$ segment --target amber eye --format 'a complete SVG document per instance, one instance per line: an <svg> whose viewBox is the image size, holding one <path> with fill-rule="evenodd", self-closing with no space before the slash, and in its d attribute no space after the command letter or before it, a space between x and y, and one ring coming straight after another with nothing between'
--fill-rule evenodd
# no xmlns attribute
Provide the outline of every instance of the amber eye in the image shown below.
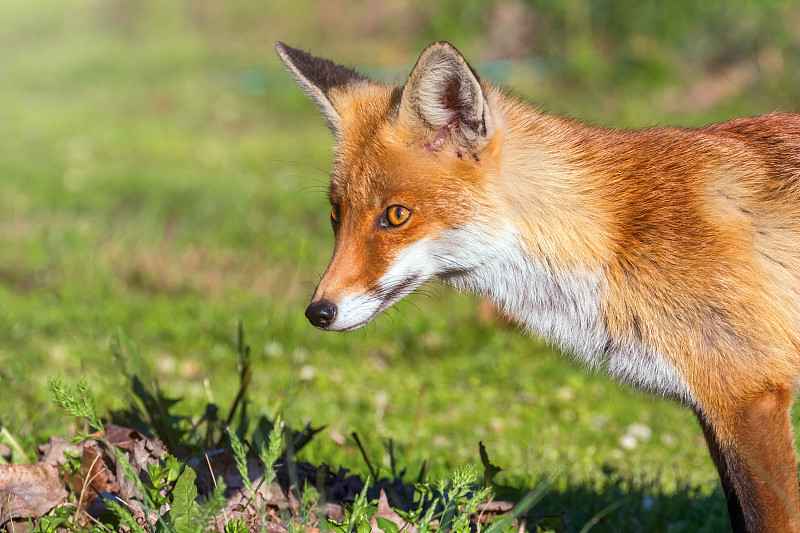
<svg viewBox="0 0 800 533"><path fill-rule="evenodd" d="M409 218L411 214L411 211L404 207L399 205L393 205L388 208L386 212L386 219L389 225L397 227L405 223Z"/></svg>
<svg viewBox="0 0 800 533"><path fill-rule="evenodd" d="M331 218L332 222L337 223L339 222L340 216L340 210L338 204L333 204L331 210Z"/></svg>

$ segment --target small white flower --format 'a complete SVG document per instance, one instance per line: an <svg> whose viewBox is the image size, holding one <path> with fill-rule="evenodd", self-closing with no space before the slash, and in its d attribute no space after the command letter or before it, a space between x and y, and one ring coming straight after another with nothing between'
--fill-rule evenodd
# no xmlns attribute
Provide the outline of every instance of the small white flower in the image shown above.
<svg viewBox="0 0 800 533"><path fill-rule="evenodd" d="M619 438L619 443L620 447L626 450L630 450L636 447L638 442L635 436L628 433Z"/></svg>
<svg viewBox="0 0 800 533"><path fill-rule="evenodd" d="M649 440L652 436L652 429L648 426L644 424L640 423L634 423L629 426L627 430L628 434L632 435L638 440Z"/></svg>

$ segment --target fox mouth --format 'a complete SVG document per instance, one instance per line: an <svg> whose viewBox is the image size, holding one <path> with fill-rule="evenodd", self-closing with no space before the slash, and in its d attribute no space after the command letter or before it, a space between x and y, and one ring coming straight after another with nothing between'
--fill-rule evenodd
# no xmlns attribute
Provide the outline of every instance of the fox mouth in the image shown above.
<svg viewBox="0 0 800 533"><path fill-rule="evenodd" d="M376 314L378 314L411 292L420 284L418 283L422 276L418 275L413 275L405 278L399 283L388 289L388 290L379 288L375 293L381 297L383 301Z"/></svg>
<svg viewBox="0 0 800 533"><path fill-rule="evenodd" d="M380 304L371 315L355 324L340 329L336 328L336 323L332 324L329 329L344 332L354 331L363 327L373 320L380 314L410 293L421 284L422 275L413 275L402 279L400 282L389 287L384 288L379 285L374 291L374 298L380 298Z"/></svg>

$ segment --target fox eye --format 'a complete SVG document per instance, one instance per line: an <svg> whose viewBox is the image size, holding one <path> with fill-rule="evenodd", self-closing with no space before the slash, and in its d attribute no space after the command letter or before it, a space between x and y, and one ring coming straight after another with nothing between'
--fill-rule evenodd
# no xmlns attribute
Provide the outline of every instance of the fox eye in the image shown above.
<svg viewBox="0 0 800 533"><path fill-rule="evenodd" d="M338 223L340 219L340 209L338 205L339 204L333 204L331 210L331 215L330 215L332 223Z"/></svg>
<svg viewBox="0 0 800 533"><path fill-rule="evenodd" d="M408 209L400 205L392 205L386 211L386 220L389 226L398 227L405 223L411 215L411 211Z"/></svg>

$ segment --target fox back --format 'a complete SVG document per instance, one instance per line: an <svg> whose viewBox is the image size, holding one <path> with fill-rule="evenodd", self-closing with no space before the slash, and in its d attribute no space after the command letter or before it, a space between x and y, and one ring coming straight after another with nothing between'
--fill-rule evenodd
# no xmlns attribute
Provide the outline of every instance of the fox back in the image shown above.
<svg viewBox="0 0 800 533"><path fill-rule="evenodd" d="M329 192L335 245L332 259L305 314L316 327L333 332L358 329L432 277L491 298L513 319L624 383L683 402L696 412L721 476L736 531L767 530L767 513L780 513L782 532L797 527L798 495L787 409L800 372L800 116L787 113L745 118L696 129L658 128L629 131L605 130L546 113L481 79L451 44L439 42L424 50L403 88L376 83L350 69L278 43L278 53L299 84L319 106L337 142ZM755 453L756 433L768 440L781 433L781 452ZM747 427L748 413L765 410L777 417L768 427ZM773 477L782 494L764 488L759 471Z"/></svg>

